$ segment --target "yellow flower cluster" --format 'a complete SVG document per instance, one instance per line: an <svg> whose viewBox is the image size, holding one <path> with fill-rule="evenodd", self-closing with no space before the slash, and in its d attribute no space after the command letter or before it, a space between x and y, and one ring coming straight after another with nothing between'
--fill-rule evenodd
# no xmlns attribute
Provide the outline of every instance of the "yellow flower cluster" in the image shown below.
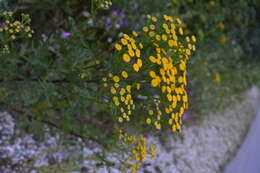
<svg viewBox="0 0 260 173"><path fill-rule="evenodd" d="M141 49L143 48L143 44L141 43L137 44L137 43L134 37L136 37L138 36L137 32L133 31L132 35L133 35L132 37L126 34L123 34L123 36L120 40L120 43L115 44L116 51L117 50L125 53L122 54L122 61L126 63L132 63L132 67L135 72L139 72L143 64L143 60L141 58Z"/></svg>
<svg viewBox="0 0 260 173"><path fill-rule="evenodd" d="M13 16L13 12L9 11L5 11L0 14L3 17L4 21L4 22L0 24L0 33L4 34L4 37L2 37L6 40L0 40L4 43L3 44L2 52L5 52L9 50L8 46L8 42L11 41L15 40L19 38L26 37L31 38L34 32L30 27L28 24L29 24L31 20L28 14L22 14L22 21L14 20Z"/></svg>
<svg viewBox="0 0 260 173"><path fill-rule="evenodd" d="M187 72L186 65L192 52L196 50L195 44L196 40L196 36L188 36L183 28L184 24L180 19L165 15L159 18L147 14L148 23L139 31L134 31L130 34L123 34L119 41L114 45L116 52L114 57L111 61L118 66L112 69L113 73L109 73L108 77L103 78L104 85L109 91L109 97L113 104L118 108L119 112L118 121L121 123L130 121L130 116L137 114L142 115L137 118L144 120L143 122L158 130L162 129L165 124L174 132L181 130L182 122L182 117L185 111L188 107L188 96L185 88L187 84L186 76ZM130 160L141 161L146 157L146 152L145 138L141 138L140 142L135 142L135 148L131 152L133 156ZM121 135L120 139L128 141L139 141L132 137L126 138ZM136 172L139 164L132 164L132 172ZM145 101L138 99L140 98L145 99Z"/></svg>
<svg viewBox="0 0 260 173"><path fill-rule="evenodd" d="M100 7L104 9L108 9L112 4L112 1L110 0L104 0L100 5Z"/></svg>
<svg viewBox="0 0 260 173"><path fill-rule="evenodd" d="M148 125L153 124L156 129L162 129L162 122L168 121L167 122L173 131L177 131L181 129L182 121L182 116L184 112L188 107L188 97L185 88L187 84L186 73L187 75L186 64L192 51L197 50L194 44L196 41L196 36L184 36L185 31L182 27L183 22L178 18L172 18L174 17L164 15L161 20L153 16L148 15L149 25L142 27L142 32L138 34L135 30L131 35L124 34L118 43L115 44L115 48L119 54L119 61L125 63L130 67L129 71L131 74L136 73L140 73L140 77L135 77L136 81L144 80L144 83L150 83L150 88L157 88L157 93L154 93L160 95L159 99L152 99L155 100L154 104L147 105L147 107L151 107L147 110L148 117L144 119ZM114 87L110 88L111 93L114 95L125 89L120 87L119 80L119 76L115 75L110 77L118 80L114 80ZM125 83L128 79L128 73L122 70L121 74ZM117 96L113 96L113 100L116 106L119 106L120 98ZM140 83L134 85L140 90ZM122 122L124 118L120 117L118 121ZM122 113L124 113L124 109L120 108ZM131 102L134 102L131 94ZM149 49L149 54L145 52ZM123 73L127 74L124 78ZM125 100L123 97L122 99L123 103ZM142 72L141 68L145 68ZM127 86L131 87L131 83ZM123 117L127 117L126 113Z"/></svg>
<svg viewBox="0 0 260 173"><path fill-rule="evenodd" d="M120 138L122 142L123 140L123 144L127 144L126 145L131 147L130 150L129 154L127 158L127 162L130 163L131 169L131 173L137 173L137 171L141 165L141 163L145 161L147 159L154 159L156 156L155 147L154 145L148 146L147 143L147 139L144 137L140 137L138 138L134 136L130 136L125 133L124 134L122 130L120 130L119 140Z"/></svg>
<svg viewBox="0 0 260 173"><path fill-rule="evenodd" d="M110 73L108 78L103 78L104 83L104 87L109 87L110 92L113 103L120 111L120 116L118 117L118 121L121 122L126 121L130 121L130 116L132 115L132 111L135 110L135 106L134 101L132 95L132 86L130 85L124 84L120 84L120 81L128 78L128 74L126 71L122 71L120 75L120 76Z"/></svg>
<svg viewBox="0 0 260 173"><path fill-rule="evenodd" d="M26 16L27 20L28 21L23 21L21 22L17 20L13 20L13 13L9 11L9 12L6 11L2 13L3 17L6 19L2 25L0 27L0 32L4 32L8 33L9 39L14 40L17 38L19 33L26 33L26 36L30 38L34 32L30 27L31 26L29 26L25 24L30 22L30 17L28 15L24 14L21 15Z"/></svg>

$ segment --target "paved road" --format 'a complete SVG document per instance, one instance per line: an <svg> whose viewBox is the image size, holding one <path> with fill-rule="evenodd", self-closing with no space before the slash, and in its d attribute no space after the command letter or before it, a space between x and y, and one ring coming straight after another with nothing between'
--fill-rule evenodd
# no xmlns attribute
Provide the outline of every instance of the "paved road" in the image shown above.
<svg viewBox="0 0 260 173"><path fill-rule="evenodd" d="M244 142L239 150L237 154L234 158L225 169L224 173L260 173L260 108L250 129L246 137Z"/></svg>

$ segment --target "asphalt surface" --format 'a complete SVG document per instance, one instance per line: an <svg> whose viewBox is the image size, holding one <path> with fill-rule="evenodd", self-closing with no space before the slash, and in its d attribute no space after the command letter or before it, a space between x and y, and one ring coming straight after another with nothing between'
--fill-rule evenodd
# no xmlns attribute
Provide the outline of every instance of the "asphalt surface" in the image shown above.
<svg viewBox="0 0 260 173"><path fill-rule="evenodd" d="M225 173L260 173L260 108L257 114L254 121L253 121L249 131L246 137L237 154L233 159L227 166L224 172Z"/></svg>

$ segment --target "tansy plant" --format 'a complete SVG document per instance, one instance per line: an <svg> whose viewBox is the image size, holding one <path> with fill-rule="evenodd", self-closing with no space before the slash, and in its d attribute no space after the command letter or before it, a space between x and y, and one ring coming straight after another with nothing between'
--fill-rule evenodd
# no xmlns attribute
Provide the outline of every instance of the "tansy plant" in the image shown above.
<svg viewBox="0 0 260 173"><path fill-rule="evenodd" d="M123 34L119 42L114 45L116 52L111 62L117 67L111 70L107 77L103 78L103 84L108 90L106 97L110 99L110 104L117 108L116 115L121 128L120 133L120 139L127 143L135 143L128 160L132 162L132 172L135 172L140 165L149 155L154 156L154 146L151 147L150 155L148 154L148 147L146 147L146 139L142 137L138 139L135 137L122 137L127 135L121 134L127 123L133 121L140 120L146 124L158 130L162 129L163 125L167 126L174 132L181 130L182 122L182 116L184 112L188 107L188 96L185 87L187 84L186 73L186 64L191 54L196 48L194 44L196 40L195 36L186 36L182 27L183 23L180 19L164 15L161 19L148 15L146 24L141 31L134 31L130 34Z"/></svg>
<svg viewBox="0 0 260 173"><path fill-rule="evenodd" d="M5 11L1 13L0 14L0 18L1 22L0 27L0 40L1 46L0 53L8 53L9 51L9 43L12 41L22 38L31 38L34 31L31 29L30 24L31 20L29 15L27 14L22 13L21 16L21 20L15 20L14 15L13 17L13 12L9 11Z"/></svg>

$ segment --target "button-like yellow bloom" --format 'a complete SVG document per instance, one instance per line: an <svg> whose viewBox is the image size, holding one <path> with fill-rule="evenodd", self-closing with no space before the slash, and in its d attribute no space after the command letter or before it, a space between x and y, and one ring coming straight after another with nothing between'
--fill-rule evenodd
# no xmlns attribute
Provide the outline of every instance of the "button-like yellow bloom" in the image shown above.
<svg viewBox="0 0 260 173"><path fill-rule="evenodd" d="M183 22L178 18L176 18L176 20L177 24L181 24Z"/></svg>
<svg viewBox="0 0 260 173"><path fill-rule="evenodd" d="M121 79L117 76L114 76L113 79L114 82L119 82L120 80Z"/></svg>
<svg viewBox="0 0 260 173"><path fill-rule="evenodd" d="M121 45L117 43L116 45L115 43L115 47L118 51L122 50L122 46Z"/></svg>
<svg viewBox="0 0 260 173"><path fill-rule="evenodd" d="M132 32L133 36L137 37L138 35L139 34L135 31Z"/></svg>
<svg viewBox="0 0 260 173"><path fill-rule="evenodd" d="M122 77L126 79L127 77L128 79L128 73L126 71L122 71L121 73Z"/></svg>
<svg viewBox="0 0 260 173"><path fill-rule="evenodd" d="M177 42L174 40L170 40L169 39L168 44L170 47L177 46Z"/></svg>
<svg viewBox="0 0 260 173"><path fill-rule="evenodd" d="M155 29L155 25L151 24L153 25L149 25L149 27L152 31L153 30Z"/></svg>
<svg viewBox="0 0 260 173"><path fill-rule="evenodd" d="M121 38L121 42L123 45L127 45L127 40L123 38Z"/></svg>
<svg viewBox="0 0 260 173"><path fill-rule="evenodd" d="M134 57L135 55L134 51L131 49L129 49L128 52L131 57Z"/></svg>
<svg viewBox="0 0 260 173"><path fill-rule="evenodd" d="M191 38L193 42L196 42L196 38L193 34Z"/></svg>
<svg viewBox="0 0 260 173"><path fill-rule="evenodd" d="M139 70L139 65L135 63L134 65L133 63L133 68L137 73Z"/></svg>
<svg viewBox="0 0 260 173"><path fill-rule="evenodd" d="M116 90L113 86L110 90L110 91L112 94L116 94Z"/></svg>
<svg viewBox="0 0 260 173"><path fill-rule="evenodd" d="M137 87L136 85L137 90L139 90L141 86L140 83L137 83Z"/></svg>
<svg viewBox="0 0 260 173"><path fill-rule="evenodd" d="M155 36L155 32L151 31L150 31L148 35L151 37L154 37Z"/></svg>
<svg viewBox="0 0 260 173"><path fill-rule="evenodd" d="M151 19L153 22L157 22L157 18L156 17L152 17Z"/></svg>
<svg viewBox="0 0 260 173"><path fill-rule="evenodd" d="M142 66L142 60L141 59L137 59L137 64L140 69Z"/></svg>
<svg viewBox="0 0 260 173"><path fill-rule="evenodd" d="M131 85L127 85L126 88L126 89L130 94L131 90Z"/></svg>
<svg viewBox="0 0 260 173"><path fill-rule="evenodd" d="M154 71L150 71L149 73L150 77L155 78L156 77L156 73Z"/></svg>
<svg viewBox="0 0 260 173"><path fill-rule="evenodd" d="M151 84L153 87L157 87L159 84L159 83L158 79L152 79Z"/></svg>
<svg viewBox="0 0 260 173"><path fill-rule="evenodd" d="M149 60L154 63L158 62L157 61L157 59L153 56L149 56Z"/></svg>
<svg viewBox="0 0 260 173"><path fill-rule="evenodd" d="M162 36L162 40L166 41L167 39L167 35L163 34Z"/></svg>
<svg viewBox="0 0 260 173"><path fill-rule="evenodd" d="M135 50L136 57L139 57L140 59L140 50L138 49Z"/></svg>
<svg viewBox="0 0 260 173"><path fill-rule="evenodd" d="M123 55L123 61L128 63L129 61L130 63L130 59L131 60L129 55L125 53Z"/></svg>
<svg viewBox="0 0 260 173"><path fill-rule="evenodd" d="M121 88L119 93L121 94L119 95L124 95L126 92L127 91L123 88Z"/></svg>
<svg viewBox="0 0 260 173"><path fill-rule="evenodd" d="M183 30L180 26L179 30L178 30L180 35L181 35L185 34L183 32Z"/></svg>
<svg viewBox="0 0 260 173"><path fill-rule="evenodd" d="M149 30L148 27L143 27L143 31L145 32L149 32L147 31Z"/></svg>
<svg viewBox="0 0 260 173"><path fill-rule="evenodd" d="M151 124L151 120L152 119L148 118L147 117L146 122L148 125Z"/></svg>

